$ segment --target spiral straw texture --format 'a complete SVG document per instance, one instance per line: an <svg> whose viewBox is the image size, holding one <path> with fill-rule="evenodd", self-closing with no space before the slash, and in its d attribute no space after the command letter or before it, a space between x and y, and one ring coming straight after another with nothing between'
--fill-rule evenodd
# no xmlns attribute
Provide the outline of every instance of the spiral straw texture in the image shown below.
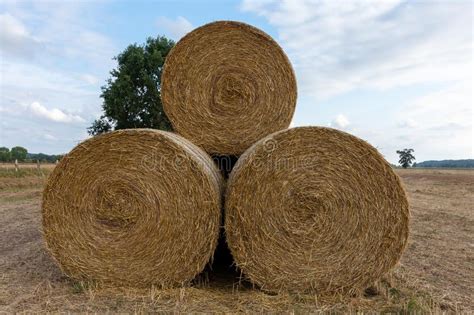
<svg viewBox="0 0 474 315"><path fill-rule="evenodd" d="M294 112L297 94L295 74L286 55L276 42L267 34L249 25L240 22L220 21L199 27L182 38L167 56L162 76L161 95L164 109L175 131L212 154L229 155L239 155L259 139L271 133L288 127Z"/></svg>
<svg viewBox="0 0 474 315"><path fill-rule="evenodd" d="M274 133L255 144L241 156L230 176L226 196L226 214L225 225L228 244L236 262L246 276L263 289L274 291L278 290L353 293L370 285L397 263L407 242L409 214L407 198L398 178L389 165L377 151L367 143L346 133L329 128L313 127L301 127Z"/></svg>
<svg viewBox="0 0 474 315"><path fill-rule="evenodd" d="M216 246L219 233L222 179L211 159L203 151L184 139L171 133L147 129L117 131L92 138L80 144L61 160L50 177L44 192L42 209L44 234L49 250L65 273L72 278L94 280L100 282L140 287L149 285L166 286L182 285L192 279L203 269L210 259Z"/></svg>

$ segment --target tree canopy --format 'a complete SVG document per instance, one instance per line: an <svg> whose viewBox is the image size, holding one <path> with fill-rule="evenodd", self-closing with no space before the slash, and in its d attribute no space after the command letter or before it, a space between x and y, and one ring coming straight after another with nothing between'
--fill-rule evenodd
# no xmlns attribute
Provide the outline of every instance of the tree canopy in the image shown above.
<svg viewBox="0 0 474 315"><path fill-rule="evenodd" d="M396 153L399 154L400 159L399 160L399 164L404 168L410 167L412 163L415 159L415 156L413 155L414 151L413 149L404 149L402 150L397 150Z"/></svg>
<svg viewBox="0 0 474 315"><path fill-rule="evenodd" d="M111 77L102 88L103 110L103 115L88 128L89 135L95 135L117 129L134 128L150 128L166 130L171 130L171 125L163 110L161 99L161 76L165 59L167 55L175 43L165 37L159 36L155 38L148 38L144 45L131 44L124 51L114 58L118 63L117 68L110 71Z"/></svg>
<svg viewBox="0 0 474 315"><path fill-rule="evenodd" d="M9 148L4 147L0 147L0 162L7 162L11 160L11 153L9 149Z"/></svg>
<svg viewBox="0 0 474 315"><path fill-rule="evenodd" d="M11 160L19 160L17 161L22 162L27 158L27 154L28 152L26 148L20 146L16 146L16 147L11 148L10 154L11 156Z"/></svg>

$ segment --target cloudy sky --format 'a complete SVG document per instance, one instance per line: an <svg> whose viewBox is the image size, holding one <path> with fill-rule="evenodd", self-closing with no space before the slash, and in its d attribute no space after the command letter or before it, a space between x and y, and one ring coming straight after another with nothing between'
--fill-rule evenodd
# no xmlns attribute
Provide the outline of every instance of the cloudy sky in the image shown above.
<svg viewBox="0 0 474 315"><path fill-rule="evenodd" d="M273 36L288 54L297 74L299 95L293 126L314 125L329 126L350 132L368 141L379 149L389 161L396 162L396 149L414 147L417 160L473 158L473 5L471 1L341 1L327 0L201 1L115 1L15 1L1 0L0 8L0 146L24 145L30 152L65 153L87 136L86 129L100 113L100 89L115 64L112 58L131 43L143 43L148 36L165 35L176 40L197 26L216 20L231 19L253 24Z"/></svg>

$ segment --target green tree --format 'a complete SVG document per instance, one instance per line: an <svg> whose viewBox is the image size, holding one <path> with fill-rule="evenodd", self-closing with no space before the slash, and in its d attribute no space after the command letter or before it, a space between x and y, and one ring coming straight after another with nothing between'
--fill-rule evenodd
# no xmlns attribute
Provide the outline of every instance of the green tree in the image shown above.
<svg viewBox="0 0 474 315"><path fill-rule="evenodd" d="M14 160L23 161L26 159L28 151L27 150L27 149L20 146L16 146L11 149L11 159Z"/></svg>
<svg viewBox="0 0 474 315"><path fill-rule="evenodd" d="M0 162L7 162L11 161L11 154L9 149L5 147L0 147Z"/></svg>
<svg viewBox="0 0 474 315"><path fill-rule="evenodd" d="M413 149L404 149L402 150L397 150L396 153L399 154L400 159L399 160L399 164L404 168L410 167L414 159L415 161L415 156L413 155L414 151Z"/></svg>
<svg viewBox="0 0 474 315"><path fill-rule="evenodd" d="M166 130L171 130L171 125L163 110L161 99L161 75L165 58L174 45L173 41L161 36L155 38L148 38L144 45L130 44L124 51L114 58L119 65L110 72L111 76L107 81L106 85L102 87L103 115L88 128L89 135L95 135L116 129L135 128L150 128Z"/></svg>

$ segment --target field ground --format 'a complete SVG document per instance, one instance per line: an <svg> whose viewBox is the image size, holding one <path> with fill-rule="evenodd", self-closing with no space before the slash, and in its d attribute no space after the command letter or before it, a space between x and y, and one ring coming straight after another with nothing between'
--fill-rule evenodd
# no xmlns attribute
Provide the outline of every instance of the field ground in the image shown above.
<svg viewBox="0 0 474 315"><path fill-rule="evenodd" d="M409 196L412 215L409 245L398 267L390 274L359 297L344 298L282 293L274 295L262 292L234 276L210 273L202 276L199 282L189 287L165 290L152 289L140 290L97 287L72 281L64 277L45 250L41 235L41 220L40 203L42 186L50 170L45 167L39 175L33 167L31 172L27 171L16 173L0 169L0 312L47 311L76 312L80 311L95 312L111 311L130 312L138 311L169 312L303 312L325 310L340 312L358 311L421 312L474 312L474 304L474 171L464 170L397 170L403 181Z"/></svg>

